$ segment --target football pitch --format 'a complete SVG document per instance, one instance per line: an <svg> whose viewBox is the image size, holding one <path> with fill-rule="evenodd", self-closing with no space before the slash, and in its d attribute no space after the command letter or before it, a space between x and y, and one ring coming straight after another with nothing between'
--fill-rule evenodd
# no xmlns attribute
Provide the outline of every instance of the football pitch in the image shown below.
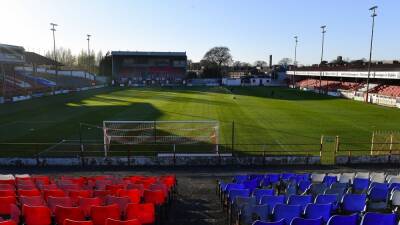
<svg viewBox="0 0 400 225"><path fill-rule="evenodd" d="M107 88L65 95L51 96L13 104L0 105L0 143L48 143L49 151L55 143L80 140L97 140L102 141L102 130L91 127L80 128L80 123L92 124L101 127L104 120L183 120L187 121L198 120L214 120L219 121L220 125L219 143L224 144L242 152L263 149L280 151L284 150L318 150L320 142L321 135L332 137L339 136L342 143L355 143L356 149L368 150L372 132L376 130L399 130L400 118L400 110L307 92L284 88L262 87L204 87L166 88ZM0 144L0 149L10 149L9 145ZM45 147L38 147L37 151L43 151ZM27 145L23 148L27 150L32 146Z"/></svg>

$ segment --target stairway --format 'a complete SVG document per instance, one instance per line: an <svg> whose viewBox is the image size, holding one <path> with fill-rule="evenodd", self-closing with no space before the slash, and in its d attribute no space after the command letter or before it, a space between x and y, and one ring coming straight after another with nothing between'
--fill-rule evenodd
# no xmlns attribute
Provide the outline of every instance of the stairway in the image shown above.
<svg viewBox="0 0 400 225"><path fill-rule="evenodd" d="M206 176L207 177L191 176L178 177L178 190L175 201L169 214L171 216L165 224L170 225L225 225L227 222L227 217L221 206L219 199L215 192L216 184L215 178Z"/></svg>

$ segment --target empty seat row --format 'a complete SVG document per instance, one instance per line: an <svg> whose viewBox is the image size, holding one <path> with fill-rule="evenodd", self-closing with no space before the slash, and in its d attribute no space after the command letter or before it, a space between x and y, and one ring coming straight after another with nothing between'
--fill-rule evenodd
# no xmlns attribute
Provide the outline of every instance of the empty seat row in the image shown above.
<svg viewBox="0 0 400 225"><path fill-rule="evenodd" d="M265 221L270 221L279 222L284 219L283 223L288 224L295 218L300 217L295 221L312 220L316 220L312 214L319 216L324 224L333 216L337 214L349 214L353 213L362 214L366 212L386 212L390 211L397 212L400 207L400 182L396 181L397 176L388 176L383 173L372 173L326 174L322 173L306 174L282 173L280 174L248 174L234 176L231 181L226 182L222 180L218 181L217 190L223 204L227 209L227 213L229 220L229 225L236 221L240 221L249 224L254 220L254 216ZM289 216L284 218L281 216Z"/></svg>

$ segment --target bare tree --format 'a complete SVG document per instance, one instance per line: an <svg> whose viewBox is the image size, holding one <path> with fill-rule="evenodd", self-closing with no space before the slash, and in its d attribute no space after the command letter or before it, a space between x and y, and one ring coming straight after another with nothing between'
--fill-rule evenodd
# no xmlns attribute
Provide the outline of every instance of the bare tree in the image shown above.
<svg viewBox="0 0 400 225"><path fill-rule="evenodd" d="M292 63L292 59L288 58L282 58L278 63L278 64L286 67Z"/></svg>
<svg viewBox="0 0 400 225"><path fill-rule="evenodd" d="M222 74L222 67L230 65L232 62L232 56L230 53L230 49L227 47L222 46L220 47L214 47L207 51L203 58L202 62L206 62L205 64L209 66L215 66L217 69L219 74L217 75L221 76Z"/></svg>
<svg viewBox="0 0 400 225"><path fill-rule="evenodd" d="M262 60L258 60L254 62L254 66L263 68L268 66L267 62Z"/></svg>
<svg viewBox="0 0 400 225"><path fill-rule="evenodd" d="M70 49L65 49L61 47L61 48L56 49L55 53L57 57L57 61L66 66L74 66L76 63L76 58L72 53ZM49 58L54 59L54 52L52 51L47 51L45 54L45 56Z"/></svg>

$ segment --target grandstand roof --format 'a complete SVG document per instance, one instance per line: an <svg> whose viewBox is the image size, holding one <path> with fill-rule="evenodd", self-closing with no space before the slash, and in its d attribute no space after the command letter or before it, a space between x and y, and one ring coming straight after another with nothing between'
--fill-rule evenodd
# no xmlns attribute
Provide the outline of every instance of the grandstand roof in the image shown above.
<svg viewBox="0 0 400 225"><path fill-rule="evenodd" d="M45 57L36 53L32 52L25 52L25 59L26 63L30 64L43 65L54 65L61 66L64 65L47 57Z"/></svg>
<svg viewBox="0 0 400 225"><path fill-rule="evenodd" d="M111 54L113 56L186 56L186 52L154 52L136 51L112 51Z"/></svg>

